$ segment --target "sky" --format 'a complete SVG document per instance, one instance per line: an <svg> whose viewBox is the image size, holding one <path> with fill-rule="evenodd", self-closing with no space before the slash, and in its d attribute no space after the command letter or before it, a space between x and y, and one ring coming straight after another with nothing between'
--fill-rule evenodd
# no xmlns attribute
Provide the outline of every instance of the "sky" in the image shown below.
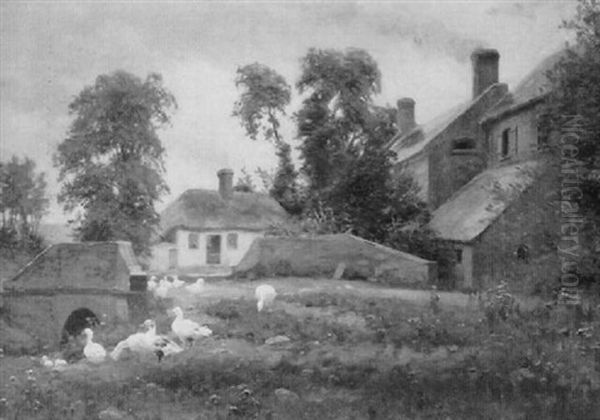
<svg viewBox="0 0 600 420"><path fill-rule="evenodd" d="M378 105L393 105L401 97L415 98L417 123L424 123L470 97L472 76L469 55L477 47L495 47L500 53L500 80L513 87L542 59L561 48L570 36L558 26L574 14L576 4L572 1L551 2L445 1L415 2L393 1L365 2L269 2L113 1L109 2L59 1L6 1L0 2L0 160L5 161L14 155L35 159L39 170L46 173L51 206L44 222L59 223L68 220L55 198L60 186L51 159L58 145L65 137L72 119L67 106L85 86L93 85L96 76L122 69L144 78L151 72L161 73L165 85L176 97L178 106L170 125L158 132L166 151L166 181L172 191L157 205L158 211L188 188L217 188L216 171L229 166L238 176L243 168L252 173L258 167L270 170L277 165L273 145L247 138L238 121L231 114L239 93L235 85L236 68L258 61L278 71L292 86L299 77L301 57L312 47L342 49L353 47L366 49L378 63L382 76L382 92L374 98ZM296 145L292 122L284 125L285 139ZM302 99L295 93L288 114L297 109Z"/></svg>

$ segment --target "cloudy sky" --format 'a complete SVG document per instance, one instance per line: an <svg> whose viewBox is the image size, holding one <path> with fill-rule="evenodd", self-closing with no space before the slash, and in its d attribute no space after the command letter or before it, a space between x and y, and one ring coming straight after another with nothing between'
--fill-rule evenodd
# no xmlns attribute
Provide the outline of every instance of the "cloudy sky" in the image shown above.
<svg viewBox="0 0 600 420"><path fill-rule="evenodd" d="M92 84L97 75L122 69L144 77L151 71L163 74L166 87L174 93L179 105L171 126L160 133L167 151L166 179L171 189L167 202L188 188L216 188L216 170L230 166L237 174L243 167L252 172L256 167L271 168L275 165L273 146L247 139L231 112L238 93L234 84L236 67L257 61L268 65L284 75L292 85L299 76L299 58L311 47L342 49L348 47L365 48L376 59L383 75L382 93L375 99L378 104L394 104L399 97L409 96L415 98L417 122L424 122L469 97L471 86L470 51L479 46L494 47L500 51L500 79L513 86L542 59L563 46L568 34L558 28L562 20L571 17L575 8L573 1L512 3L487 1L401 2L245 2L139 1L83 2L51 1L45 2L5 1L0 4L1 33L0 54L0 160L7 160L13 155L32 157L47 174L53 203L47 221L56 222L66 220L54 198L58 187L51 157L64 137L71 120L67 112L68 104L84 86ZM290 141L294 134L291 126L285 131ZM295 96L290 112L301 101Z"/></svg>

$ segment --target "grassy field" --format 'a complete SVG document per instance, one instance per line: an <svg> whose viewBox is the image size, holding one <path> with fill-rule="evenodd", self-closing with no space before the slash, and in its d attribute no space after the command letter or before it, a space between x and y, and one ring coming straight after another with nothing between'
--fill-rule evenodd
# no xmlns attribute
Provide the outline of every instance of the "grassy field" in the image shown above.
<svg viewBox="0 0 600 420"><path fill-rule="evenodd" d="M504 288L491 291L480 300L462 295L388 289L370 283L300 279L268 279L281 292L272 311L258 314L252 295L257 282L237 283L226 281L207 285L205 292L195 297L177 290L169 299L153 303L152 315L157 321L159 332L168 333L171 320L165 310L176 304L182 307L187 317L208 325L215 333L192 348L162 361L129 359L93 367L81 360L58 372L41 367L35 357L5 354L0 364L0 417L7 419L93 419L104 418L151 419L600 419L600 378L595 364L600 361L598 317L597 308L587 307L574 318L565 308L539 306L529 303L520 305ZM97 341L109 348L136 328L132 326L103 326L96 331ZM284 335L289 341L269 345L269 339Z"/></svg>

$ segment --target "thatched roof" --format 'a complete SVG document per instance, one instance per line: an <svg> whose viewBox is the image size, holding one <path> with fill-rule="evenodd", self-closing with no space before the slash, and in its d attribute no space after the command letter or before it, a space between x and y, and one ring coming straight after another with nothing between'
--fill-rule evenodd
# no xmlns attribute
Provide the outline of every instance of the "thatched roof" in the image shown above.
<svg viewBox="0 0 600 420"><path fill-rule="evenodd" d="M489 227L520 194L534 182L536 169L540 166L535 160L487 170L479 174L459 190L447 201L433 212L429 227L436 231L441 239L460 242L469 242L474 240Z"/></svg>
<svg viewBox="0 0 600 420"><path fill-rule="evenodd" d="M396 162L403 162L420 154L428 148L434 141L441 134L452 124L462 116L468 114L472 109L483 101L487 100L488 95L502 94L503 90L507 89L506 85L501 83L495 83L489 87L477 97L460 104L452 108L425 124L419 125L407 133L398 133L390 142L390 147L396 154Z"/></svg>
<svg viewBox="0 0 600 420"><path fill-rule="evenodd" d="M549 92L551 88L551 83L548 77L548 73L566 54L565 50L560 50L544 59L508 94L494 107L487 113L483 120L485 122L496 120L506 115L517 111L531 104L535 104L545 97Z"/></svg>
<svg viewBox="0 0 600 420"><path fill-rule="evenodd" d="M186 191L165 209L161 214L160 230L161 236L166 237L176 228L183 228L191 230L219 230L226 229L265 230L271 225L285 222L287 215L284 209L272 198L266 194L256 193L234 192L232 199L224 200L216 190L191 189Z"/></svg>

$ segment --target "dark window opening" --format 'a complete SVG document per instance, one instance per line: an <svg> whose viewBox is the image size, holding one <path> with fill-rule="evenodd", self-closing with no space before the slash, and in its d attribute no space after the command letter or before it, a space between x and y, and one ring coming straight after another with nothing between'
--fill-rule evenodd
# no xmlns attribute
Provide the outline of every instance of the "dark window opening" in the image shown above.
<svg viewBox="0 0 600 420"><path fill-rule="evenodd" d="M462 139L457 139L453 141L453 151L474 150L476 147L475 140L470 138L460 138Z"/></svg>
<svg viewBox="0 0 600 420"><path fill-rule="evenodd" d="M238 234L236 233L231 233L227 235L227 240L228 248L231 249L237 249L238 247Z"/></svg>
<svg viewBox="0 0 600 420"><path fill-rule="evenodd" d="M462 249L457 249L455 250L456 256L456 260L458 264L462 264L462 257L463 257L462 253Z"/></svg>
<svg viewBox="0 0 600 420"><path fill-rule="evenodd" d="M199 235L196 233L190 233L188 237L188 248L191 249L198 249L199 247Z"/></svg>
<svg viewBox="0 0 600 420"><path fill-rule="evenodd" d="M503 157L507 157L509 153L509 151L510 129L506 129L502 132L501 147L501 156Z"/></svg>

